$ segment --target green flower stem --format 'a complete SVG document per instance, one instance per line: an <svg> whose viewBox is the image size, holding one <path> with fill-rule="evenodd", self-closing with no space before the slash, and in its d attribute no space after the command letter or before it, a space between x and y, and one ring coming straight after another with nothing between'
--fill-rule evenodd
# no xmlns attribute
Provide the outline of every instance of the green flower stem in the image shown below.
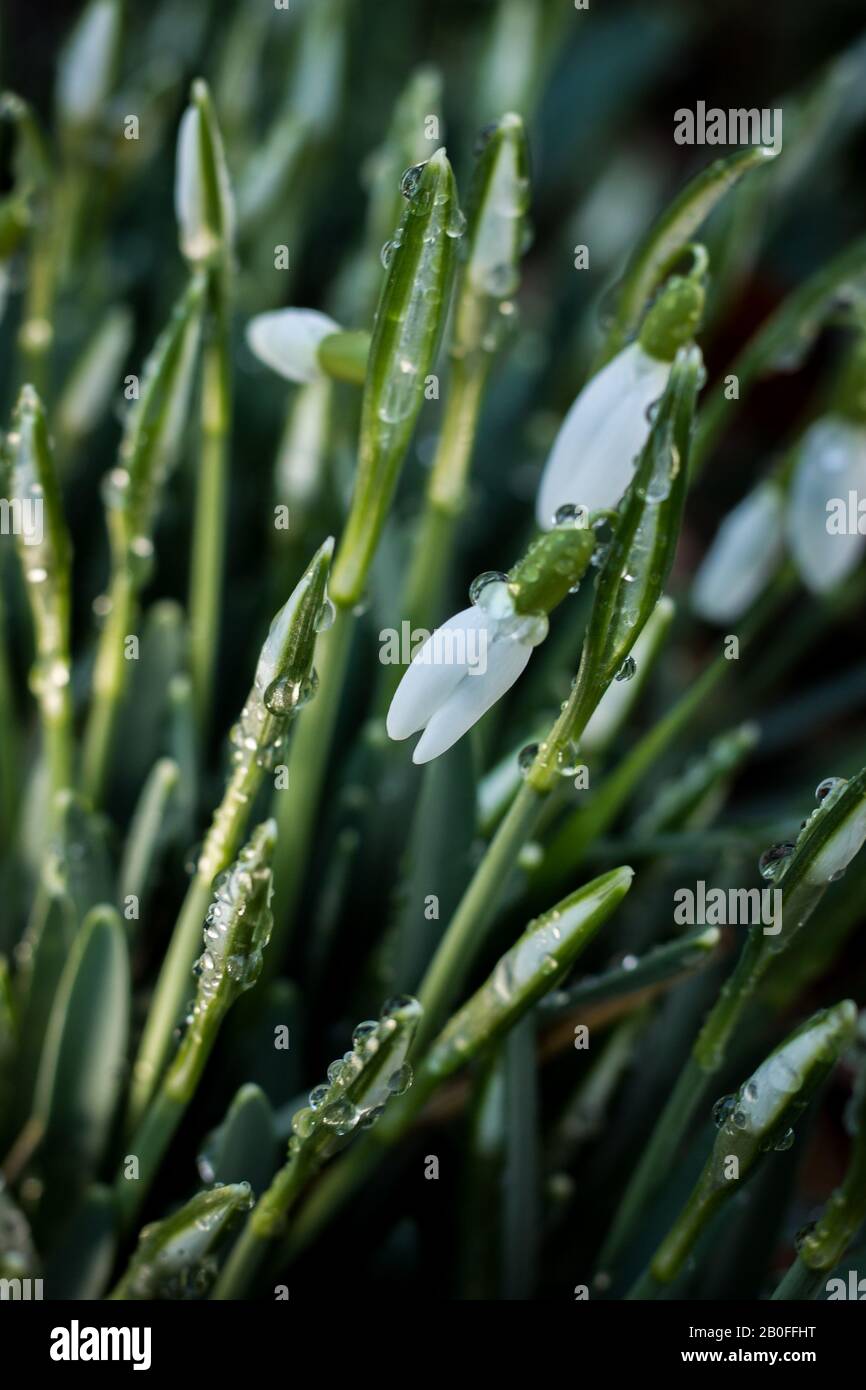
<svg viewBox="0 0 866 1390"><path fill-rule="evenodd" d="M209 722L214 681L224 565L228 455L231 424L231 383L227 273L222 265L208 271L209 316L205 331L201 409L201 452L193 531L189 602L190 622L190 665L200 733L204 738Z"/></svg>
<svg viewBox="0 0 866 1390"><path fill-rule="evenodd" d="M289 766L288 788L274 792L272 811L279 829L274 872L275 883L274 940L268 957L272 971L281 965L290 938L296 910L309 860L317 813L338 713L354 628L352 612L336 602L333 626L321 635L317 648L318 693L293 738Z"/></svg>
<svg viewBox="0 0 866 1390"><path fill-rule="evenodd" d="M420 1054L438 1031L452 1004L461 992L470 969L484 945L488 929L492 921L520 849L531 835L542 810L544 798L528 784L524 783L499 826L483 857L427 970L419 991L419 998L424 1010L418 1033L417 1048Z"/></svg>
<svg viewBox="0 0 866 1390"><path fill-rule="evenodd" d="M814 1300L824 1287L828 1276L827 1271L817 1270L809 1268L799 1255L785 1274L772 1295L772 1300Z"/></svg>
<svg viewBox="0 0 866 1390"><path fill-rule="evenodd" d="M425 566L423 545L416 546L406 585L405 609L412 621L431 628L437 616L436 607L442 596L442 578L448 567L456 524L465 509L467 477L478 427L481 405L490 367L489 354L480 354L467 361L453 363L441 429L427 489L421 527L421 541L426 540L432 517L442 520L444 526L435 526L431 539L446 543L446 555L437 557L438 568ZM429 577L438 580L438 591L431 596L425 585Z"/></svg>
<svg viewBox="0 0 866 1390"><path fill-rule="evenodd" d="M114 567L108 590L108 612L99 642L92 683L92 702L85 733L82 757L82 789L86 797L95 805L101 801L122 700L126 685L125 638L134 628L137 621L138 607L135 583L126 567Z"/></svg>

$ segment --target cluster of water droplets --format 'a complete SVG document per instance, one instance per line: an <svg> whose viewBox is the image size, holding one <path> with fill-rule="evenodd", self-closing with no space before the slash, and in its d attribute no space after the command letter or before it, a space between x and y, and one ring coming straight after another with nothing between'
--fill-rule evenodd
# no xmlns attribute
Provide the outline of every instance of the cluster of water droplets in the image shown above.
<svg viewBox="0 0 866 1390"><path fill-rule="evenodd" d="M778 842L770 846L761 855L758 866L761 876L767 881L776 881L782 877L798 845L814 824L840 796L848 782L845 778L830 777L823 780L816 789L815 795L817 804L816 808L801 824L797 840ZM830 875L831 881L842 877L844 873L844 868Z"/></svg>
<svg viewBox="0 0 866 1390"><path fill-rule="evenodd" d="M352 1049L330 1063L327 1069L327 1080L310 1091L307 1106L297 1111L292 1120L292 1135L289 1142L289 1157L297 1154L303 1142L319 1131L342 1139L357 1130L372 1127L381 1116L389 1099L407 1093L413 1082L412 1068L405 1060L414 1031L414 1023L420 1016L420 1005L412 996L393 996L383 1005L379 1020L366 1020L358 1024L352 1033ZM382 1048L388 1046L388 1065L384 1069L375 1063ZM397 1035L402 1026L402 1037Z"/></svg>
<svg viewBox="0 0 866 1390"><path fill-rule="evenodd" d="M249 842L242 850L230 868L218 876L213 885L214 896L207 913L203 935L203 950L194 967L198 982L196 996L186 1022L188 1026L203 1018L226 977L238 992L244 992L255 984L261 972L264 951L270 937L272 918L271 910L262 899L268 894L271 882L271 871L255 842ZM252 928L247 929L242 920L253 906L258 914Z"/></svg>

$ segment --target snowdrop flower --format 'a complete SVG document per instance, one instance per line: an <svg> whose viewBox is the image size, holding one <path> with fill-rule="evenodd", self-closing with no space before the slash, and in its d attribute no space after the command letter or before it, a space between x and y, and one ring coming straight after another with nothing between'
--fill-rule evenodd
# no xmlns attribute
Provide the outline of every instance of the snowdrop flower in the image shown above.
<svg viewBox="0 0 866 1390"><path fill-rule="evenodd" d="M815 593L826 593L847 576L859 563L866 541L857 524L859 498L866 498L866 423L840 414L828 414L815 422L805 433L799 447L790 489L785 527L792 558L805 585Z"/></svg>
<svg viewBox="0 0 866 1390"><path fill-rule="evenodd" d="M455 615L430 635L413 658L394 695L386 721L387 734L398 741L424 729L412 756L415 764L424 764L452 747L516 681L528 663L533 647L545 638L548 624L545 614L517 614L503 575L484 575L472 586L473 605Z"/></svg>
<svg viewBox="0 0 866 1390"><path fill-rule="evenodd" d="M287 380L308 384L324 378L325 374L318 360L317 354L320 343L329 335L341 332L340 326L326 314L311 309L287 308L281 310L262 313L251 319L247 326L246 335L248 345L257 358Z"/></svg>
<svg viewBox="0 0 866 1390"><path fill-rule="evenodd" d="M585 506L591 512L615 507L631 482L637 458L645 445L652 425L652 407L664 394L677 348L691 338L700 319L704 291L695 279L672 276L648 313L637 340L618 353L582 389L566 415L545 465L537 497L536 515L539 526L549 530L560 507L571 505Z"/></svg>
<svg viewBox="0 0 866 1390"><path fill-rule="evenodd" d="M758 597L781 563L784 551L783 516L783 492L774 481L765 481L746 496L723 521L695 577L692 595L692 606L695 613L708 622L721 623L739 618Z"/></svg>

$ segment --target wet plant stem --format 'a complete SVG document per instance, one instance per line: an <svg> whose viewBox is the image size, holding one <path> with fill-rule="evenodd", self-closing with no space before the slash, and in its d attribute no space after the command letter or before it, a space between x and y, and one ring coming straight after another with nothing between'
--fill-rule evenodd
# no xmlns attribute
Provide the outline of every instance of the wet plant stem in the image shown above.
<svg viewBox="0 0 866 1390"><path fill-rule="evenodd" d="M423 1055L423 1050L439 1030L450 1008L464 987L467 975L485 942L487 931L500 902L518 854L535 827L544 803L543 797L528 784L524 783L499 826L469 884L421 983L418 995L424 1010L416 1039L416 1055Z"/></svg>
<svg viewBox="0 0 866 1390"><path fill-rule="evenodd" d="M265 963L266 972L280 967L289 940L307 865L347 667L354 626L352 611L345 606L336 604L333 625L320 636L316 665L319 681L317 694L304 713L293 739L289 760L288 788L275 792L272 812L278 824L278 838L274 864L274 925L272 942Z"/></svg>
<svg viewBox="0 0 866 1390"><path fill-rule="evenodd" d="M799 1254L780 1282L772 1295L772 1300L811 1300L816 1298L829 1274L829 1270L815 1270L806 1265Z"/></svg>
<svg viewBox="0 0 866 1390"><path fill-rule="evenodd" d="M608 1274L639 1222L642 1215L666 1178L688 1128L706 1096L712 1078L724 1064L729 1042L752 999L770 959L762 950L758 936L750 935L734 969L706 1020L631 1179L599 1256L598 1267L601 1273Z"/></svg>
<svg viewBox="0 0 866 1390"><path fill-rule="evenodd" d="M137 597L135 587L124 557L112 560L112 572L108 593L108 612L97 650L93 680L93 698L85 733L82 762L82 788L86 797L95 807L101 803L121 704L126 685L125 639L135 625L137 614Z"/></svg>
<svg viewBox="0 0 866 1390"><path fill-rule="evenodd" d="M231 422L229 318L227 273L222 265L208 271L208 309L202 355L201 450L193 531L189 602L190 620L190 664L200 737L205 738L211 711L224 566L228 458Z"/></svg>

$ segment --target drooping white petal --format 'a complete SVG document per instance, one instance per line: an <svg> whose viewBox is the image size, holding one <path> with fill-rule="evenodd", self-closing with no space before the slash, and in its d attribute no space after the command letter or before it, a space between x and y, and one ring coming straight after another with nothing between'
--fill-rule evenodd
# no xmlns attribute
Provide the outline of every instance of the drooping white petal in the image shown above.
<svg viewBox="0 0 866 1390"><path fill-rule="evenodd" d="M481 608L474 605L453 616L429 636L408 667L393 697L386 720L386 731L392 739L401 740L423 728L450 696L480 654L484 660L492 644L487 637L489 619ZM483 680L482 676L471 676L473 683Z"/></svg>
<svg viewBox="0 0 866 1390"><path fill-rule="evenodd" d="M651 427L648 408L664 394L672 364L651 357L635 342L615 356L582 390L566 415L545 466L537 496L536 515L541 529L551 529L556 511L563 505L585 505L590 511L615 507L632 479L635 460L645 443Z"/></svg>
<svg viewBox="0 0 866 1390"><path fill-rule="evenodd" d="M511 638L498 636L487 646L486 669L483 674L466 674L445 702L430 719L413 753L413 762L423 764L445 752L465 734L518 679L529 660L532 648Z"/></svg>
<svg viewBox="0 0 866 1390"><path fill-rule="evenodd" d="M328 316L318 311L306 309L289 308L257 315L248 323L246 332L247 342L251 350L261 361L287 379L298 383L310 383L323 375L316 358L317 348L324 337L340 331L340 326Z"/></svg>
<svg viewBox="0 0 866 1390"><path fill-rule="evenodd" d="M692 594L692 609L706 621L719 623L738 619L761 593L781 562L784 548L783 521L783 495L777 484L767 480L748 494L723 521L695 577Z"/></svg>
<svg viewBox="0 0 866 1390"><path fill-rule="evenodd" d="M847 514L849 492L866 498L866 428L838 416L827 416L815 422L806 432L801 443L791 486L786 517L786 533L793 560L805 585L814 592L822 593L831 589L853 570L859 561L866 541L853 524L836 533L827 506L837 500Z"/></svg>

